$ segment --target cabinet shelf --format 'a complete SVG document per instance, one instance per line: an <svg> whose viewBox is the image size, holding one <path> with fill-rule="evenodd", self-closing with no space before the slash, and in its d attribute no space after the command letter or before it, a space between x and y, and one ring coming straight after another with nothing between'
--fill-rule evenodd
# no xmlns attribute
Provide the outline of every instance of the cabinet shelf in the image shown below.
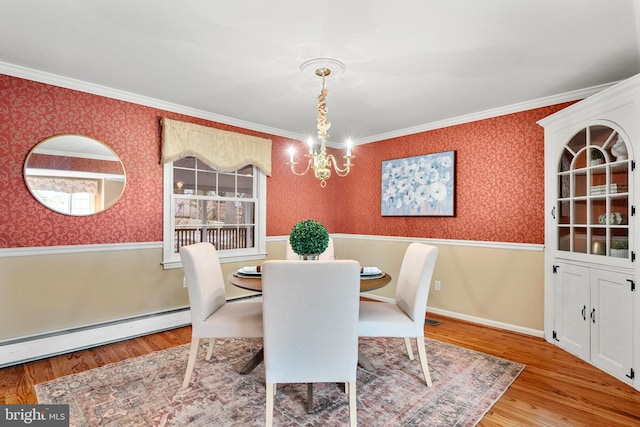
<svg viewBox="0 0 640 427"><path fill-rule="evenodd" d="M602 263L609 257L614 256L612 252L614 239L624 238L628 242L630 235L627 219L629 210L629 160L618 160L612 151L613 144L625 144L620 135L614 129L600 125L588 127L577 133L566 145L557 170L558 191L556 200L559 214L556 220L557 250L597 256L594 262ZM614 258L621 258L617 252Z"/></svg>

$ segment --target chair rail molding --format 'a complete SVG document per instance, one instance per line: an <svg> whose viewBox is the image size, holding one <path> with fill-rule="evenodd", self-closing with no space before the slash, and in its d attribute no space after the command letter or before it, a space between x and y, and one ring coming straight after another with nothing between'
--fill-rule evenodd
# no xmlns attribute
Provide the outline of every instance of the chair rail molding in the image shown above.
<svg viewBox="0 0 640 427"><path fill-rule="evenodd" d="M22 247L23 248L0 248L0 258L25 256L52 255L69 254L95 252L122 251L144 250L155 249L162 249L163 242L136 242L132 243L96 244L56 246Z"/></svg>
<svg viewBox="0 0 640 427"><path fill-rule="evenodd" d="M384 241L407 242L417 242L435 245L464 246L471 247L503 249L520 250L540 252L544 251L544 244L519 243L509 242L500 242L482 241L426 238L405 236L364 235L352 234L338 234L330 234L331 237L336 238L367 240ZM266 241L271 242L287 241L289 236L286 235L282 236L268 236Z"/></svg>

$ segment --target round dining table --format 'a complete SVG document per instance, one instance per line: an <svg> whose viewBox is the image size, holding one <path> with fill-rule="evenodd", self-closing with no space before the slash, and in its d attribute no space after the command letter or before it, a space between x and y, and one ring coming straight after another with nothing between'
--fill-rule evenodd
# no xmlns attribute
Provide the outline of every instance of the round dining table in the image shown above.
<svg viewBox="0 0 640 427"><path fill-rule="evenodd" d="M262 292L262 280L260 275L243 275L237 272L235 273L229 274L227 278L228 282L240 288L256 292ZM381 288L387 285L392 280L391 276L383 272L379 274L371 276L365 276L361 275L360 286L360 292L367 292Z"/></svg>
<svg viewBox="0 0 640 427"><path fill-rule="evenodd" d="M262 280L261 275L246 275L237 272L227 275L228 282L240 288L251 291L258 292L262 292ZM360 292L366 292L381 288L389 284L392 279L390 275L384 272L380 272L382 273L370 276L365 275L361 275L360 284ZM263 352L261 349L240 371L241 374L246 374L252 371L263 359ZM368 371L373 372L375 371L373 364L359 351L358 364Z"/></svg>

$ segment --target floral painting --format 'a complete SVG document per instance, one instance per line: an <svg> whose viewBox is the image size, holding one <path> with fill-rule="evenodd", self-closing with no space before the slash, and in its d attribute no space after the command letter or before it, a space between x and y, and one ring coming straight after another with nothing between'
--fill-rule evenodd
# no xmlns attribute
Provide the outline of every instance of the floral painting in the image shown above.
<svg viewBox="0 0 640 427"><path fill-rule="evenodd" d="M429 154L405 158L382 161L382 167L381 212L383 216L455 216L455 151L448 151L439 153Z"/></svg>

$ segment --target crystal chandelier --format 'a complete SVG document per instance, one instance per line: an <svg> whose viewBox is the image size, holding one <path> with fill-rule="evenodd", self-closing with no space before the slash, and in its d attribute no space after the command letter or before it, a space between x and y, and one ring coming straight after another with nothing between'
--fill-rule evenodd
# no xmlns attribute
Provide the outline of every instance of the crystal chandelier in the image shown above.
<svg viewBox="0 0 640 427"><path fill-rule="evenodd" d="M326 103L328 91L325 87L325 78L331 74L331 70L328 65L336 65L344 71L344 65L338 61L326 59L318 59L305 62L300 68L304 71L311 66L322 65L315 69L315 74L322 79L322 89L318 97L317 118L317 134L320 141L319 153L314 148L314 142L310 136L308 141L309 151L305 156L308 160L306 169L302 172L297 172L295 168L298 162L294 161L294 151L293 147L289 147L290 161L286 164L290 165L292 172L296 175L305 175L310 169L313 170L316 177L321 180L321 187L326 187L326 180L330 178L331 174L331 168L333 168L338 176L345 176L349 173L352 166L351 159L355 158L351 153L351 144L349 140L347 143L347 149L346 153L343 157L345 161L341 168L332 154L327 154L326 149L326 140L328 136L327 132L331 125L327 120L327 115L328 109Z"/></svg>

